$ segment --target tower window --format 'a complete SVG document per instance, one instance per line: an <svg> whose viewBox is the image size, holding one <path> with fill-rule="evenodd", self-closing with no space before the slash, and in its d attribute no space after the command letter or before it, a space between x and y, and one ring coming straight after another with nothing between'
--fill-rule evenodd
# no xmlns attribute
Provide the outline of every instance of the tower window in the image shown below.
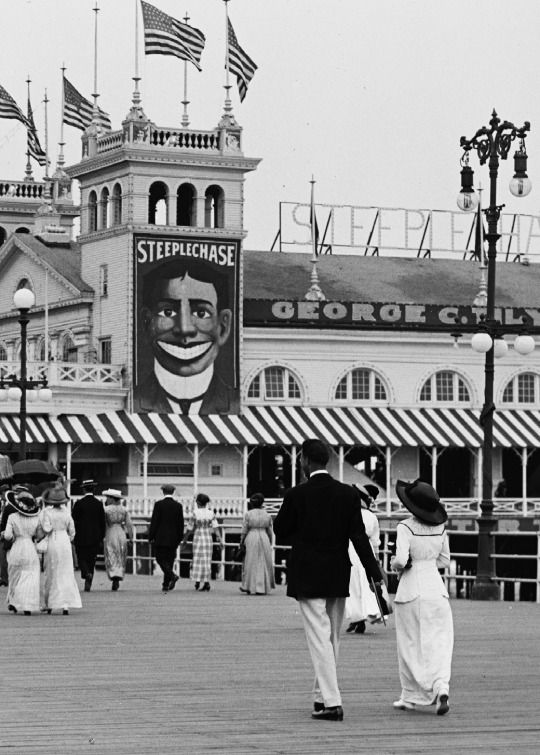
<svg viewBox="0 0 540 755"><path fill-rule="evenodd" d="M158 181L151 185L149 192L148 223L158 225L168 225L168 188L165 183Z"/></svg>
<svg viewBox="0 0 540 755"><path fill-rule="evenodd" d="M93 190L89 192L88 201L88 231L93 232L97 230L97 193Z"/></svg>
<svg viewBox="0 0 540 755"><path fill-rule="evenodd" d="M190 184L182 184L178 189L177 194L176 225L183 226L192 226L196 225L195 218L195 188Z"/></svg>
<svg viewBox="0 0 540 755"><path fill-rule="evenodd" d="M100 266L100 278L99 282L100 294L103 298L108 296L108 265L105 264Z"/></svg>
<svg viewBox="0 0 540 755"><path fill-rule="evenodd" d="M222 187L215 185L208 187L205 193L205 227L210 228L224 228L224 193Z"/></svg>
<svg viewBox="0 0 540 755"><path fill-rule="evenodd" d="M104 229L109 226L109 191L106 187L102 189L100 200L100 228Z"/></svg>
<svg viewBox="0 0 540 755"><path fill-rule="evenodd" d="M117 183L113 188L112 199L112 225L120 225L122 222L122 189L121 185Z"/></svg>

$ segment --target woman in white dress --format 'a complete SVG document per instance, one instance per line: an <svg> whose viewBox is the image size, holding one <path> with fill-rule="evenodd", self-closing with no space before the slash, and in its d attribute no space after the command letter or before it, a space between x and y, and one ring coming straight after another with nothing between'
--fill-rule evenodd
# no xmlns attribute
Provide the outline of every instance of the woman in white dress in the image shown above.
<svg viewBox="0 0 540 755"><path fill-rule="evenodd" d="M186 543L189 535L193 533L193 554L191 576L195 583L195 589L199 591L200 583L204 582L201 591L210 591L211 567L213 544L213 534L215 534L217 542L221 545L221 541L218 531L218 523L214 513L208 506L210 499L205 493L199 493L196 498L196 507L190 519L182 544Z"/></svg>
<svg viewBox="0 0 540 755"><path fill-rule="evenodd" d="M61 610L64 615L69 615L69 608L82 608L79 590L75 578L71 543L75 535L75 526L71 515L67 507L69 500L63 487L54 487L43 492L42 499L45 507L40 514L40 533L46 537L46 548L44 556L43 609L50 614L55 610Z"/></svg>
<svg viewBox="0 0 540 755"><path fill-rule="evenodd" d="M127 540L133 538L133 526L128 512L123 503L121 491L113 488L102 491L105 498L105 512L106 530L104 540L104 555L107 574L112 583L111 590L118 591L120 582L124 579L127 557Z"/></svg>
<svg viewBox="0 0 540 755"><path fill-rule="evenodd" d="M14 613L21 611L26 615L40 611L40 561L35 545L35 541L39 523L39 506L34 498L26 488L20 486L6 493L6 500L15 510L9 515L3 537L7 545L12 544L7 554L9 586L7 596L8 609Z"/></svg>
<svg viewBox="0 0 540 755"><path fill-rule="evenodd" d="M265 595L275 588L275 582L272 558L272 520L270 514L263 509L264 497L261 493L255 493L250 499L243 523L240 544L245 546L245 556L243 566L241 591L251 595Z"/></svg>
<svg viewBox="0 0 540 755"><path fill-rule="evenodd" d="M402 710L414 710L417 705L436 705L437 716L447 714L453 647L453 622L448 592L438 569L447 567L450 562L448 538L445 528L447 515L436 491L432 486L420 480L410 483L397 480L396 491L402 503L414 515L397 524L396 554L391 561L391 567L401 575L394 602L399 673L401 684L401 696L392 706Z"/></svg>
<svg viewBox="0 0 540 755"><path fill-rule="evenodd" d="M366 621L377 623L382 621L381 615L375 595L371 589L364 569L353 545L349 542L349 556L351 563L351 569L349 589L349 596L346 600L345 607L345 617L350 622L346 632L364 634L366 627ZM379 491L375 485L368 484L363 487L357 486L362 502L362 517L367 535L369 539L374 555L378 558L380 539L380 529L377 517L369 508L377 496Z"/></svg>

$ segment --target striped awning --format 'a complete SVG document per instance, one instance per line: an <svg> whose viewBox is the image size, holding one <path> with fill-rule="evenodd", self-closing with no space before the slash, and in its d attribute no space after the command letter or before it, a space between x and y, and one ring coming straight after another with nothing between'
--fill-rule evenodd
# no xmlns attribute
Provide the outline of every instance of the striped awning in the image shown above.
<svg viewBox="0 0 540 755"><path fill-rule="evenodd" d="M406 447L482 447L483 435L479 422L479 410L452 408L424 408L408 409L381 407L371 408L277 406L263 407L250 406L238 415L221 415L131 414L121 411L87 415L27 415L27 443L139 444L282 445L298 445L308 437L323 437L332 446L343 445ZM496 411L494 417L494 444L503 447L535 447L540 445L540 411L530 410L507 409ZM0 416L0 443L19 443L19 418L12 414Z"/></svg>

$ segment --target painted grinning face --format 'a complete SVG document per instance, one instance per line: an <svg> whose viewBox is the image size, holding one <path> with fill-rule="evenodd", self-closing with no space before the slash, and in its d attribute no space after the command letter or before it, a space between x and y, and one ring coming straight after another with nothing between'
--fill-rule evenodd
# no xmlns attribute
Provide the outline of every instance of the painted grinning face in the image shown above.
<svg viewBox="0 0 540 755"><path fill-rule="evenodd" d="M163 279L157 287L155 304L150 308L144 308L143 317L155 357L168 372L184 377L200 374L212 364L230 335L232 319L232 312L228 308L218 311L216 289L212 283L200 281L187 275L183 277Z"/></svg>

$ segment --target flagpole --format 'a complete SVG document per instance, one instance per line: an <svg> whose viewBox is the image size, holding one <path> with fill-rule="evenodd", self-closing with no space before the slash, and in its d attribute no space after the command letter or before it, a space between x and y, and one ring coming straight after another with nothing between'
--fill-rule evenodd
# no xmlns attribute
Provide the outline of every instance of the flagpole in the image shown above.
<svg viewBox="0 0 540 755"><path fill-rule="evenodd" d="M34 180L32 172L32 169L30 157L29 143L30 133L30 123L27 126L27 162L25 172L25 181L32 181ZM30 85L31 81L28 73L28 77L26 81L27 85L27 102L30 103ZM27 114L28 116L28 109Z"/></svg>
<svg viewBox="0 0 540 755"><path fill-rule="evenodd" d="M229 60L229 31L228 8L228 4L229 0L224 0L225 6L225 28L226 50L226 59L225 63L226 73L226 83L224 87L226 93L224 107L224 114L232 114L232 102L230 98L230 91L231 87L230 83Z"/></svg>
<svg viewBox="0 0 540 755"><path fill-rule="evenodd" d="M48 365L49 361L49 322L48 299L48 270L45 271L44 296L44 327L45 349L45 361ZM46 373L48 378L50 376Z"/></svg>
<svg viewBox="0 0 540 755"><path fill-rule="evenodd" d="M92 120L96 125L98 122L98 111L99 111L97 102L99 95L97 91L97 71L98 65L97 61L98 55L98 15L99 9L97 0L96 1L93 10L95 14L94 33L94 79L93 108Z"/></svg>
<svg viewBox="0 0 540 755"><path fill-rule="evenodd" d="M189 125L189 120L187 108L189 101L187 98L187 60L184 60L184 98L182 102L183 106L182 126L186 129ZM183 20L187 24L190 19L186 11L186 15Z"/></svg>
<svg viewBox="0 0 540 755"><path fill-rule="evenodd" d="M138 0L134 0L135 18L135 49L134 53L135 75L132 77L135 84L132 99L132 104L134 109L140 108L141 98L139 87L139 82L141 79L139 75L139 52L138 48L139 38L138 5Z"/></svg>
<svg viewBox="0 0 540 755"><path fill-rule="evenodd" d="M64 87L65 72L66 68L63 62L61 69L62 74L61 97L61 119L60 132L59 151L57 163L57 168L62 170L65 162L64 157L64 153L63 149L65 145L64 138L64 119L65 97Z"/></svg>
<svg viewBox="0 0 540 755"><path fill-rule="evenodd" d="M47 89L45 89L44 97L43 101L44 105L44 134L45 156L46 165L45 166L45 174L44 178L45 180L49 178L49 170L48 147L48 106L49 100L47 94Z"/></svg>
<svg viewBox="0 0 540 755"><path fill-rule="evenodd" d="M318 257L317 256L317 241L314 190L315 181L312 175L311 183L310 214L311 236L312 255L311 262L312 266L311 277L311 286L304 298L313 301L324 301L326 298L321 289L319 283L317 268Z"/></svg>

